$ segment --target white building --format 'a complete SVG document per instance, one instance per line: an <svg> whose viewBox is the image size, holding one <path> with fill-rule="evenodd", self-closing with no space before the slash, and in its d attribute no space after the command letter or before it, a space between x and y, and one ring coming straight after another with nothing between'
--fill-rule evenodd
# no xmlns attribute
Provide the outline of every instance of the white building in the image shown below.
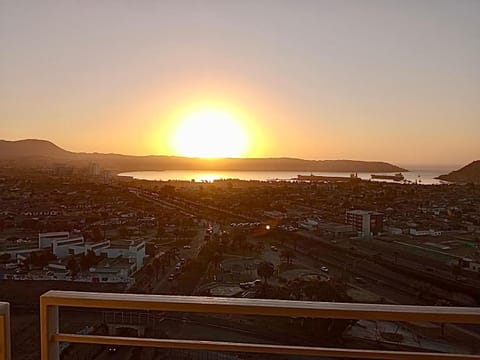
<svg viewBox="0 0 480 360"><path fill-rule="evenodd" d="M334 238L343 238L353 236L351 235L355 233L353 226L351 225L342 224L334 223L319 223L318 227L322 234L327 237Z"/></svg>
<svg viewBox="0 0 480 360"><path fill-rule="evenodd" d="M41 249L51 248L54 241L59 240L67 240L71 237L69 232L49 232L47 233L39 233L38 238L38 248Z"/></svg>
<svg viewBox="0 0 480 360"><path fill-rule="evenodd" d="M426 230L419 230L412 228L409 229L409 234L415 236L441 236L442 234L442 232L440 231L436 231L432 229Z"/></svg>
<svg viewBox="0 0 480 360"><path fill-rule="evenodd" d="M52 253L59 259L74 255L86 255L89 251L93 251L98 257L103 255L108 259L114 259L121 258L126 259L138 270L142 268L144 264L144 259L146 255L146 247L144 241L136 241L132 240L124 241L114 241L116 242L105 241L93 243L85 243L83 237L76 237L64 240L54 240L52 244Z"/></svg>
<svg viewBox="0 0 480 360"><path fill-rule="evenodd" d="M394 235L401 235L403 234L403 230L401 228L393 227L384 227L384 230L388 233Z"/></svg>
<svg viewBox="0 0 480 360"><path fill-rule="evenodd" d="M468 271L476 272L480 273L480 262L474 260L470 258L465 258L467 257L460 259L460 264L462 268Z"/></svg>
<svg viewBox="0 0 480 360"><path fill-rule="evenodd" d="M131 264L128 259L120 258L114 259L105 259L100 262L96 267L90 269L91 279L92 282L109 282L113 283L120 282L128 282L131 274L137 270L135 264Z"/></svg>
<svg viewBox="0 0 480 360"><path fill-rule="evenodd" d="M99 242L93 243L89 243L73 244L69 249L69 255L78 255L82 254L86 255L89 251L94 251L95 255L100 256L103 250L109 247L110 247L110 241L108 240L106 241Z"/></svg>
<svg viewBox="0 0 480 360"><path fill-rule="evenodd" d="M53 239L51 249L52 247L52 253L58 258L64 258L70 255L72 255L71 248L74 246L84 246L84 240L83 236L78 236L70 238L66 239L58 240L54 240Z"/></svg>
<svg viewBox="0 0 480 360"><path fill-rule="evenodd" d="M70 232L51 232L47 233L38 233L38 248L33 247L29 244L12 249L7 250L1 253L0 254L9 254L12 259L18 259L24 261L27 256L34 252L48 251L49 250L58 258L63 258L71 255L70 251L71 247L80 245L84 243L84 238L80 235L70 236Z"/></svg>
<svg viewBox="0 0 480 360"><path fill-rule="evenodd" d="M144 263L144 259L146 254L146 247L144 241L135 241L131 241L115 242L110 245L110 247L103 249L101 252L106 255L107 258L112 259L120 257L131 260L129 261L136 264L136 269L138 270L142 268Z"/></svg>
<svg viewBox="0 0 480 360"><path fill-rule="evenodd" d="M144 263L144 259L146 255L145 241L134 241L134 240L110 242L109 240L100 242L90 243L85 243L83 236L70 237L68 232L39 234L41 244L45 250L47 245L50 244L53 254L59 259L82 254L86 255L89 251L93 251L98 256L104 256L109 259L123 258L128 260L130 264L134 264L137 270L141 269Z"/></svg>

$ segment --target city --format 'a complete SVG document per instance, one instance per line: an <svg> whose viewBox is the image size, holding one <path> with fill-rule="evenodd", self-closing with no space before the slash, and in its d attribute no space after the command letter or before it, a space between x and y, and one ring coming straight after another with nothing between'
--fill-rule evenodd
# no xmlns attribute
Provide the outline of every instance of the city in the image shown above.
<svg viewBox="0 0 480 360"><path fill-rule="evenodd" d="M91 166L82 173L66 175L52 169L27 176L2 170L0 181L2 199L0 254L1 301L12 302L13 352L26 359L35 357L38 345L29 340L37 336L38 298L48 289L228 297L446 306L477 306L480 293L480 187L473 185L421 185L366 181L256 181L222 180L210 182L172 181L144 181L112 175L107 178ZM342 343L349 345L375 343L383 348L417 348L434 351L475 352L479 330L465 325L432 326L369 321L343 322L321 329L317 323L312 334L308 324L273 324L271 319L249 319L189 314L169 315L156 314L150 320L153 325L142 330L169 337L180 331L173 324L180 319L201 327L206 335L212 330L206 324L222 326L221 336L229 340L246 333L250 338L311 344L320 341L327 344ZM102 326L120 327L118 317L122 317L123 329L134 328L140 314L126 322L127 313L91 311L80 318L73 312L65 312L65 326L72 330L102 333ZM169 356L167 351L150 351L69 344L61 352L76 358L102 358L106 356L154 358Z"/></svg>
<svg viewBox="0 0 480 360"><path fill-rule="evenodd" d="M66 1L62 0L0 0L0 360L332 360L336 359L429 360L480 360L480 0L155 0Z"/></svg>

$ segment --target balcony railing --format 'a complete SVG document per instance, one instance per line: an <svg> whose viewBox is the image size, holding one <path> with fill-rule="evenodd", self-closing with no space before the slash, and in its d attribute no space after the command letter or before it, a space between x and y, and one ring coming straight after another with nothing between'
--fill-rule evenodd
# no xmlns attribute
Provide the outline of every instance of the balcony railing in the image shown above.
<svg viewBox="0 0 480 360"><path fill-rule="evenodd" d="M10 337L10 323L9 304L4 302L0 302L0 360L11 360Z"/></svg>
<svg viewBox="0 0 480 360"><path fill-rule="evenodd" d="M50 291L41 296L40 302L41 330L41 360L59 360L59 342L135 346L245 353L262 353L288 355L321 356L362 359L428 360L435 359L480 359L480 355L375 350L279 345L192 340L144 338L59 333L59 306L71 307L168 311L184 312L233 314L321 318L379 320L408 322L469 323L480 324L480 309L463 307L442 307L341 303L251 299L128 294Z"/></svg>

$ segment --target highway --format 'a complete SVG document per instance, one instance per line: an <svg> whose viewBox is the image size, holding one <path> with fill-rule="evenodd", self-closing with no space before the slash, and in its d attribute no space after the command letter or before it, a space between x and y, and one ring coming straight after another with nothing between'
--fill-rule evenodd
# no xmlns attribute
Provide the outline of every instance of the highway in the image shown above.
<svg viewBox="0 0 480 360"><path fill-rule="evenodd" d="M196 258L202 246L204 241L204 237L206 233L206 228L202 228L204 229L199 230L196 236L192 240L190 244L191 249L184 249L182 246L179 250L179 257L187 260L189 259ZM166 268L165 274L160 278L154 286L152 290L152 294L168 294L169 292L171 281L168 280L169 275L175 272L176 261L174 261L170 266Z"/></svg>

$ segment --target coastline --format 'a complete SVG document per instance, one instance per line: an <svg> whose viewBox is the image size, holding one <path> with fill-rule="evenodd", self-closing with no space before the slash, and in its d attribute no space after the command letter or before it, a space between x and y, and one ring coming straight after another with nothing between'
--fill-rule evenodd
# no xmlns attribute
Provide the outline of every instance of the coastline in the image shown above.
<svg viewBox="0 0 480 360"><path fill-rule="evenodd" d="M161 170L159 171L141 171L119 172L115 175L122 177L130 177L137 180L162 181L182 181L209 182L221 180L260 181L303 181L298 179L298 175L308 177L313 175L328 181L330 177L333 182L336 179L349 180L349 176L352 172L319 172L305 171L301 172L297 171L257 171L253 170L247 171L223 171L219 170L215 171L201 170ZM390 174L392 173L380 172L376 173L372 172L361 172L355 173L359 180L400 184L404 184L409 183L414 184L435 185L446 184L446 181L437 178L442 175L444 171L417 170L417 171L404 172L405 180L400 181L376 179L371 179L371 174Z"/></svg>

